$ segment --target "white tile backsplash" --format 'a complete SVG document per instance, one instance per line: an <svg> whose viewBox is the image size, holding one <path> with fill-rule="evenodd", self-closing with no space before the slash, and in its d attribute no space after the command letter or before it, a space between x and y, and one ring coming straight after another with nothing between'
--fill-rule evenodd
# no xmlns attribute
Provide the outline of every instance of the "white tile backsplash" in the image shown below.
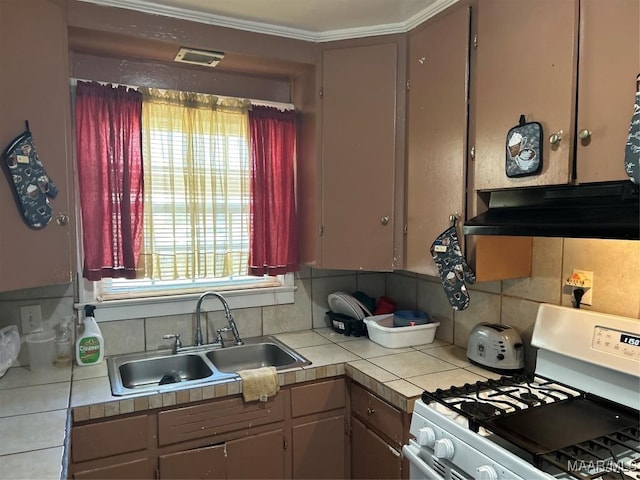
<svg viewBox="0 0 640 480"><path fill-rule="evenodd" d="M401 271L391 273L342 270L327 270L305 267L296 275L296 292L293 304L232 310L242 337L293 332L310 328L323 328L326 336L334 333L326 328L327 295L335 291L362 291L375 298L385 295L394 299L400 309L420 309L436 316L441 323L435 336L439 339L465 348L469 332L476 323L499 321L512 324L527 339L539 302L570 305L569 291L563 287L564 280L575 268L594 271L594 303L588 309L640 319L640 278L637 274L640 264L640 242L633 241L545 238L534 238L532 277L470 285L471 303L467 310L454 312L444 294L439 278ZM183 344L192 344L194 321L193 314L147 319L136 319L99 323L105 339L106 355L169 347L172 341L163 341L162 334L181 332ZM74 289L72 284L0 293L0 327L11 324L19 324L19 306L37 303L41 305L44 319L55 319L70 310L74 300ZM227 325L221 312L203 313L203 328L207 325L206 339L213 340L214 329ZM25 348L16 365L27 357ZM355 337L343 337L343 341L354 341Z"/></svg>

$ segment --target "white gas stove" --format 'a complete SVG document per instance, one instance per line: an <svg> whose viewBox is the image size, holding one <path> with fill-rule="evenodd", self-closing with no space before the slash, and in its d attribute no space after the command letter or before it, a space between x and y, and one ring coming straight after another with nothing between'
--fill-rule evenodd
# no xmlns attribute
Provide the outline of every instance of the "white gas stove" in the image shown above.
<svg viewBox="0 0 640 480"><path fill-rule="evenodd" d="M539 307L531 344L538 348L535 374L523 374L427 392L415 404L410 431L415 438L402 448L410 462L411 478L476 480L559 478L640 480L640 320L544 304Z"/></svg>

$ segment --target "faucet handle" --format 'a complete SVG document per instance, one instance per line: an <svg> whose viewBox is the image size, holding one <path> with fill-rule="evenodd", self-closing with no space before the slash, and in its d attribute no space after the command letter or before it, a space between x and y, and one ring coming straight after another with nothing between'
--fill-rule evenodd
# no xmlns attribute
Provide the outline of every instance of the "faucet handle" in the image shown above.
<svg viewBox="0 0 640 480"><path fill-rule="evenodd" d="M163 339L167 340L168 339L175 339L172 350L174 354L178 352L178 348L179 350L182 346L182 343L180 339L180 334L176 333L177 334L167 334L163 335Z"/></svg>
<svg viewBox="0 0 640 480"><path fill-rule="evenodd" d="M227 327L222 327L224 328L216 329L216 336L215 343L219 343L223 348L224 346L224 338L223 334L231 331L231 328Z"/></svg>

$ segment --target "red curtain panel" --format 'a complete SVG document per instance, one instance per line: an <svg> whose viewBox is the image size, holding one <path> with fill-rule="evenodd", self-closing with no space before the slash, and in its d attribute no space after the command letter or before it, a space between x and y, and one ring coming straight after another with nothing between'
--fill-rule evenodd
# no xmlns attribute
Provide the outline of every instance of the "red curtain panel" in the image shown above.
<svg viewBox="0 0 640 480"><path fill-rule="evenodd" d="M254 106L249 114L251 154L251 242L249 271L251 275L277 275L299 270L295 204L295 156L296 116L295 111L281 111L273 107Z"/></svg>
<svg viewBox="0 0 640 480"><path fill-rule="evenodd" d="M139 92L120 86L103 85L93 82L78 82L76 89L75 114L76 148L82 222L84 255L83 276L89 280L99 280L103 278L136 278L136 264L140 249L142 229L143 199L143 174L141 140L141 116L142 96Z"/></svg>

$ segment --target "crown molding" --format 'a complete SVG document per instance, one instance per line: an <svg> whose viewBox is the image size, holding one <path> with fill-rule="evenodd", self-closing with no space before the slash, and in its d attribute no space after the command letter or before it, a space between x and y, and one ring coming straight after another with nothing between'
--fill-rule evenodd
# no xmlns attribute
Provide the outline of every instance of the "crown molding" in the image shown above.
<svg viewBox="0 0 640 480"><path fill-rule="evenodd" d="M259 22L245 20L182 8L156 4L151 1L143 0L78 0L80 1L110 7L120 8L196 22L258 33L284 37L316 43L373 36L405 33L416 26L457 2L459 0L437 0L426 8L406 21L395 23L320 32L316 32Z"/></svg>
<svg viewBox="0 0 640 480"><path fill-rule="evenodd" d="M412 29L443 11L458 2L458 0L436 0L436 1L423 10L407 20L405 23L405 32Z"/></svg>

